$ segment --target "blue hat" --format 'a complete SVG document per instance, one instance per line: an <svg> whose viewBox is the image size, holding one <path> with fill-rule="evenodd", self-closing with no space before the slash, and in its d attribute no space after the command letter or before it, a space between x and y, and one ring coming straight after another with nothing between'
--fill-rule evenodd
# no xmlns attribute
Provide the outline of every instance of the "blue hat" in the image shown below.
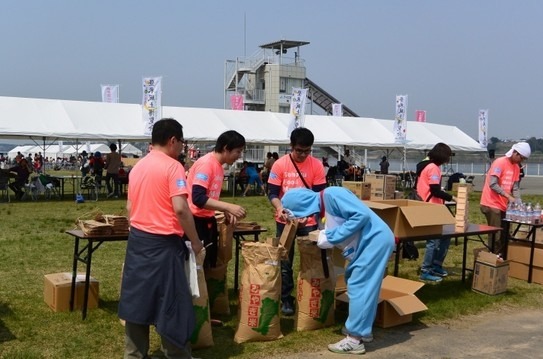
<svg viewBox="0 0 543 359"><path fill-rule="evenodd" d="M94 157L101 157L102 156L100 151L96 151L94 154Z"/></svg>
<svg viewBox="0 0 543 359"><path fill-rule="evenodd" d="M299 188L295 189L291 189L285 193L281 200L283 207L291 211L295 218L303 218L320 212L320 202L319 193L305 188Z"/></svg>

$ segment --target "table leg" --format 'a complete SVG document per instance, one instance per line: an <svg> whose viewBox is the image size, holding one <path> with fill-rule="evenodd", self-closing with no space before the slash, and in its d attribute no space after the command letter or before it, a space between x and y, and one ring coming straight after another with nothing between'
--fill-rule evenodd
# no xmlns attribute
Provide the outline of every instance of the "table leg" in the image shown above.
<svg viewBox="0 0 543 359"><path fill-rule="evenodd" d="M462 269L462 273L461 280L463 284L465 281L466 274L467 258L468 236L464 236L463 252Z"/></svg>
<svg viewBox="0 0 543 359"><path fill-rule="evenodd" d="M399 241L396 245L396 249L394 267L394 276L398 276L399 269L400 251L401 242Z"/></svg>
<svg viewBox="0 0 543 359"><path fill-rule="evenodd" d="M530 232L531 242L531 246L530 259L528 271L528 283L532 283L533 267L533 263L535 247L536 231L536 227L532 226Z"/></svg>
<svg viewBox="0 0 543 359"><path fill-rule="evenodd" d="M70 311L73 311L74 307L74 303L76 284L77 269L78 263L78 258L79 238L75 236L74 247L73 261L72 272L72 280L70 294L70 300L69 304L70 306Z"/></svg>
<svg viewBox="0 0 543 359"><path fill-rule="evenodd" d="M508 244L510 236L510 222L508 221L502 221L503 234L502 232L501 235L504 240L503 247L503 251L502 255L504 260L508 259L507 258L508 248ZM496 234L493 234L493 237L492 242L495 242L496 238Z"/></svg>
<svg viewBox="0 0 543 359"><path fill-rule="evenodd" d="M86 318L88 302L88 296L90 284L90 279L91 265L92 259L93 245L93 241L89 239L88 251L88 255L86 265L86 271L85 282L84 293L83 302L82 313L82 317L83 321Z"/></svg>

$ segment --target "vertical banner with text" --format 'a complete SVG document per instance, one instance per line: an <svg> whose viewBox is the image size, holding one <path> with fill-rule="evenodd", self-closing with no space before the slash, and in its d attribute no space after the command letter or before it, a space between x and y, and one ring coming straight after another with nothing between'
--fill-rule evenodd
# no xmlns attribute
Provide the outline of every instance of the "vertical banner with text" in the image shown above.
<svg viewBox="0 0 543 359"><path fill-rule="evenodd" d="M343 115L342 104L340 103L333 103L332 106L332 115L335 116L342 117Z"/></svg>
<svg viewBox="0 0 543 359"><path fill-rule="evenodd" d="M479 109L478 122L478 129L479 127L478 137L479 141L478 141L482 148L486 148L488 144L488 109L481 109L480 111Z"/></svg>
<svg viewBox="0 0 543 359"><path fill-rule="evenodd" d="M143 96L142 107L144 127L144 134L150 136L152 133L152 129L155 122L161 119L161 87L162 77L149 77L147 78L143 78Z"/></svg>
<svg viewBox="0 0 543 359"><path fill-rule="evenodd" d="M101 85L102 101L102 102L113 103L118 103L119 101L119 85Z"/></svg>
<svg viewBox="0 0 543 359"><path fill-rule="evenodd" d="M231 109L234 110L244 110L244 100L243 95L239 94L235 94L230 96Z"/></svg>
<svg viewBox="0 0 543 359"><path fill-rule="evenodd" d="M296 128L303 127L304 123L305 106L306 102L307 94L307 89L297 88L292 88L292 95L290 101L290 113L291 119L289 123L287 136L290 137L291 132Z"/></svg>
<svg viewBox="0 0 543 359"><path fill-rule="evenodd" d="M416 121L419 122L426 122L426 111L422 110L416 110L415 115Z"/></svg>
<svg viewBox="0 0 543 359"><path fill-rule="evenodd" d="M397 95L396 98L395 114L393 130L394 134L394 138L396 142L405 142L406 138L406 131L407 111L407 107L408 95Z"/></svg>

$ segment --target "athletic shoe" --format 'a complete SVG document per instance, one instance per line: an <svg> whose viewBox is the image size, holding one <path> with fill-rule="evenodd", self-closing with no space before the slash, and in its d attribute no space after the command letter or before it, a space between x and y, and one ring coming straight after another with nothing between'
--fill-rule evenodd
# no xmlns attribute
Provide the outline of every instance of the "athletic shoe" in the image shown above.
<svg viewBox="0 0 543 359"><path fill-rule="evenodd" d="M442 279L441 277L432 275L430 272L422 272L419 278L422 281L430 283L438 283L442 281Z"/></svg>
<svg viewBox="0 0 543 359"><path fill-rule="evenodd" d="M448 272L441 267L434 267L431 271L432 274L436 276L443 277L444 277L448 276Z"/></svg>
<svg viewBox="0 0 543 359"><path fill-rule="evenodd" d="M284 302L283 303L281 309L283 315L287 316L291 316L294 315L294 308L292 304L290 302L286 301Z"/></svg>
<svg viewBox="0 0 543 359"><path fill-rule="evenodd" d="M365 349L364 344L360 341L353 338L348 336L334 344L329 344L328 349L332 352L342 354L365 354Z"/></svg>
<svg viewBox="0 0 543 359"><path fill-rule="evenodd" d="M364 343L371 343L374 339L373 335L369 334L371 335L361 337L361 341ZM350 334L345 326L343 326L341 330L341 333L346 336L349 336Z"/></svg>

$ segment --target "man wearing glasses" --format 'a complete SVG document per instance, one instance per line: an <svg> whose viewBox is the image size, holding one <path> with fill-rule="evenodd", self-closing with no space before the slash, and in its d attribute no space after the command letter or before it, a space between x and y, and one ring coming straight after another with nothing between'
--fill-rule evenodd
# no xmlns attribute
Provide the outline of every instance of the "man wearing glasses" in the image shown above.
<svg viewBox="0 0 543 359"><path fill-rule="evenodd" d="M481 212L485 215L488 225L501 228L502 220L505 216L507 208L509 202L520 201L520 191L519 187L520 177L520 164L528 158L532 152L529 144L525 142L520 142L513 145L511 149L502 157L496 159L492 164L487 174L481 197L480 204ZM504 233L495 243L487 243L497 253L501 253L504 243Z"/></svg>
<svg viewBox="0 0 543 359"><path fill-rule="evenodd" d="M288 190L295 188L307 188L319 193L326 188L326 180L324 168L322 162L311 155L312 146L314 142L314 136L308 128L295 128L290 136L291 153L280 158L273 163L268 180L269 199L275 210L277 237L281 236L287 219L287 214L283 209L281 199ZM294 243L289 252L289 259L281 262L282 280L282 291L281 295L282 303L281 311L285 315L294 315L294 298L291 294L294 287L294 283L292 265L294 257ZM317 219L313 216L300 223L296 234L302 236L318 228Z"/></svg>

